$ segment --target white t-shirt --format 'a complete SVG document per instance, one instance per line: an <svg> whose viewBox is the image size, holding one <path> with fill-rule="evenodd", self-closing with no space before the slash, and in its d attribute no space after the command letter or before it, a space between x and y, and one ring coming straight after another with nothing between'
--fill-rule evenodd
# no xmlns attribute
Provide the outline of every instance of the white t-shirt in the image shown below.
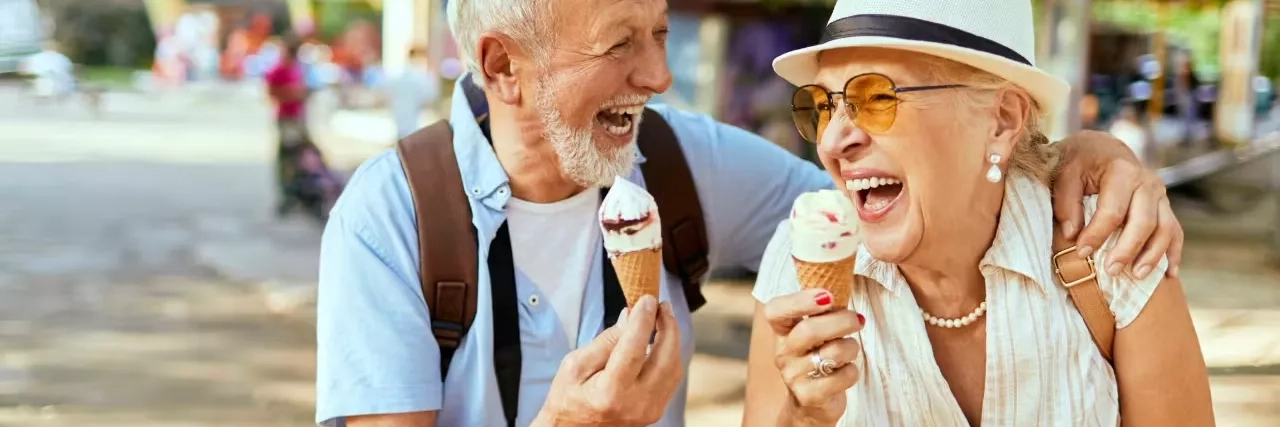
<svg viewBox="0 0 1280 427"><path fill-rule="evenodd" d="M600 198L599 190L592 188L565 200L548 204L539 204L512 198L507 204L507 217L515 268L533 282L546 301L551 303L561 322L571 349L576 348L583 297L598 252L602 251L597 215Z"/></svg>

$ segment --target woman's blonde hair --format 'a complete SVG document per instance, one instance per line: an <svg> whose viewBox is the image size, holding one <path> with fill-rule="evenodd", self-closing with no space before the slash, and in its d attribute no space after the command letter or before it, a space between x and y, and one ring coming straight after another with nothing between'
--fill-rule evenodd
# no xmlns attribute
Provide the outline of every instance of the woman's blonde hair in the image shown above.
<svg viewBox="0 0 1280 427"><path fill-rule="evenodd" d="M1044 113L1040 105L1023 89L998 76L962 63L931 56L925 57L927 74L930 81L948 84L962 84L968 86L964 98L966 104L971 107L981 109L994 107L999 100L996 95L1002 90L1013 90L1019 92L1032 103L1025 119L1024 128L1007 161L1009 168L1023 172L1047 184L1051 182L1059 157L1059 152L1043 133Z"/></svg>

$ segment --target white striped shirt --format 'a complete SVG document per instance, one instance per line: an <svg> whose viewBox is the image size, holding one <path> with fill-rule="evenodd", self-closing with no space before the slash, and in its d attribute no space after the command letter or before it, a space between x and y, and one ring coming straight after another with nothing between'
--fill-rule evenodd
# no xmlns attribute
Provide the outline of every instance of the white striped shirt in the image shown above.
<svg viewBox="0 0 1280 427"><path fill-rule="evenodd" d="M1049 190L1038 181L1015 172L1006 182L1006 193L995 238L979 266L986 280L986 369L981 424L987 426L1118 426L1120 418L1117 385L1113 369L1098 351L1083 320L1054 275L1051 264L1053 215ZM863 246L857 253L855 289L851 308L869 319L862 334L864 378L847 392L850 406L838 426L967 426L967 421L935 361L920 309L907 283L895 265L875 260ZM1118 329L1126 327L1138 316L1164 275L1167 264L1163 258L1147 279L1139 280L1128 275L1110 276L1102 267L1108 251L1116 242L1117 232L1094 255L1099 284L1116 317ZM800 290L790 252L789 225L781 223L765 254L753 295L762 302ZM1085 198L1086 222L1095 213L1096 197Z"/></svg>

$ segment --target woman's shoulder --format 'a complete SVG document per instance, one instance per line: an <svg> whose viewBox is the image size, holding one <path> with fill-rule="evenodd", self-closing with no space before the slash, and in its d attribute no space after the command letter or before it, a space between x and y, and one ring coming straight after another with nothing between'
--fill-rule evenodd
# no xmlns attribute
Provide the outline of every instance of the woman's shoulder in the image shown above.
<svg viewBox="0 0 1280 427"><path fill-rule="evenodd" d="M1133 274L1132 269L1127 267L1115 275L1108 273L1107 266L1111 252L1117 244L1123 228L1111 234L1092 256L1099 286L1107 300L1116 319L1117 329L1125 327L1137 318L1165 276L1168 266L1167 259L1163 256L1145 278L1140 278ZM1091 223L1097 213L1098 196L1084 197L1084 217L1086 226Z"/></svg>
<svg viewBox="0 0 1280 427"><path fill-rule="evenodd" d="M789 220L783 220L778 225L764 252L752 294L759 302L767 302L775 297L794 293L802 290L797 278L794 264L791 259L791 237Z"/></svg>

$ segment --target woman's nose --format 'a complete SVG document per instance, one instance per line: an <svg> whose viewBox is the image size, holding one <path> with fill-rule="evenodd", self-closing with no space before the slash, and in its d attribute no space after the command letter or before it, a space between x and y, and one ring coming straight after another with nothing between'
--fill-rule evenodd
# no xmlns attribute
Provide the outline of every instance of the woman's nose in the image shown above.
<svg viewBox="0 0 1280 427"><path fill-rule="evenodd" d="M842 113L841 115L833 119L823 132L819 140L818 151L825 156L832 159L846 159L852 157L860 148L870 144L870 137L865 131L851 123Z"/></svg>

